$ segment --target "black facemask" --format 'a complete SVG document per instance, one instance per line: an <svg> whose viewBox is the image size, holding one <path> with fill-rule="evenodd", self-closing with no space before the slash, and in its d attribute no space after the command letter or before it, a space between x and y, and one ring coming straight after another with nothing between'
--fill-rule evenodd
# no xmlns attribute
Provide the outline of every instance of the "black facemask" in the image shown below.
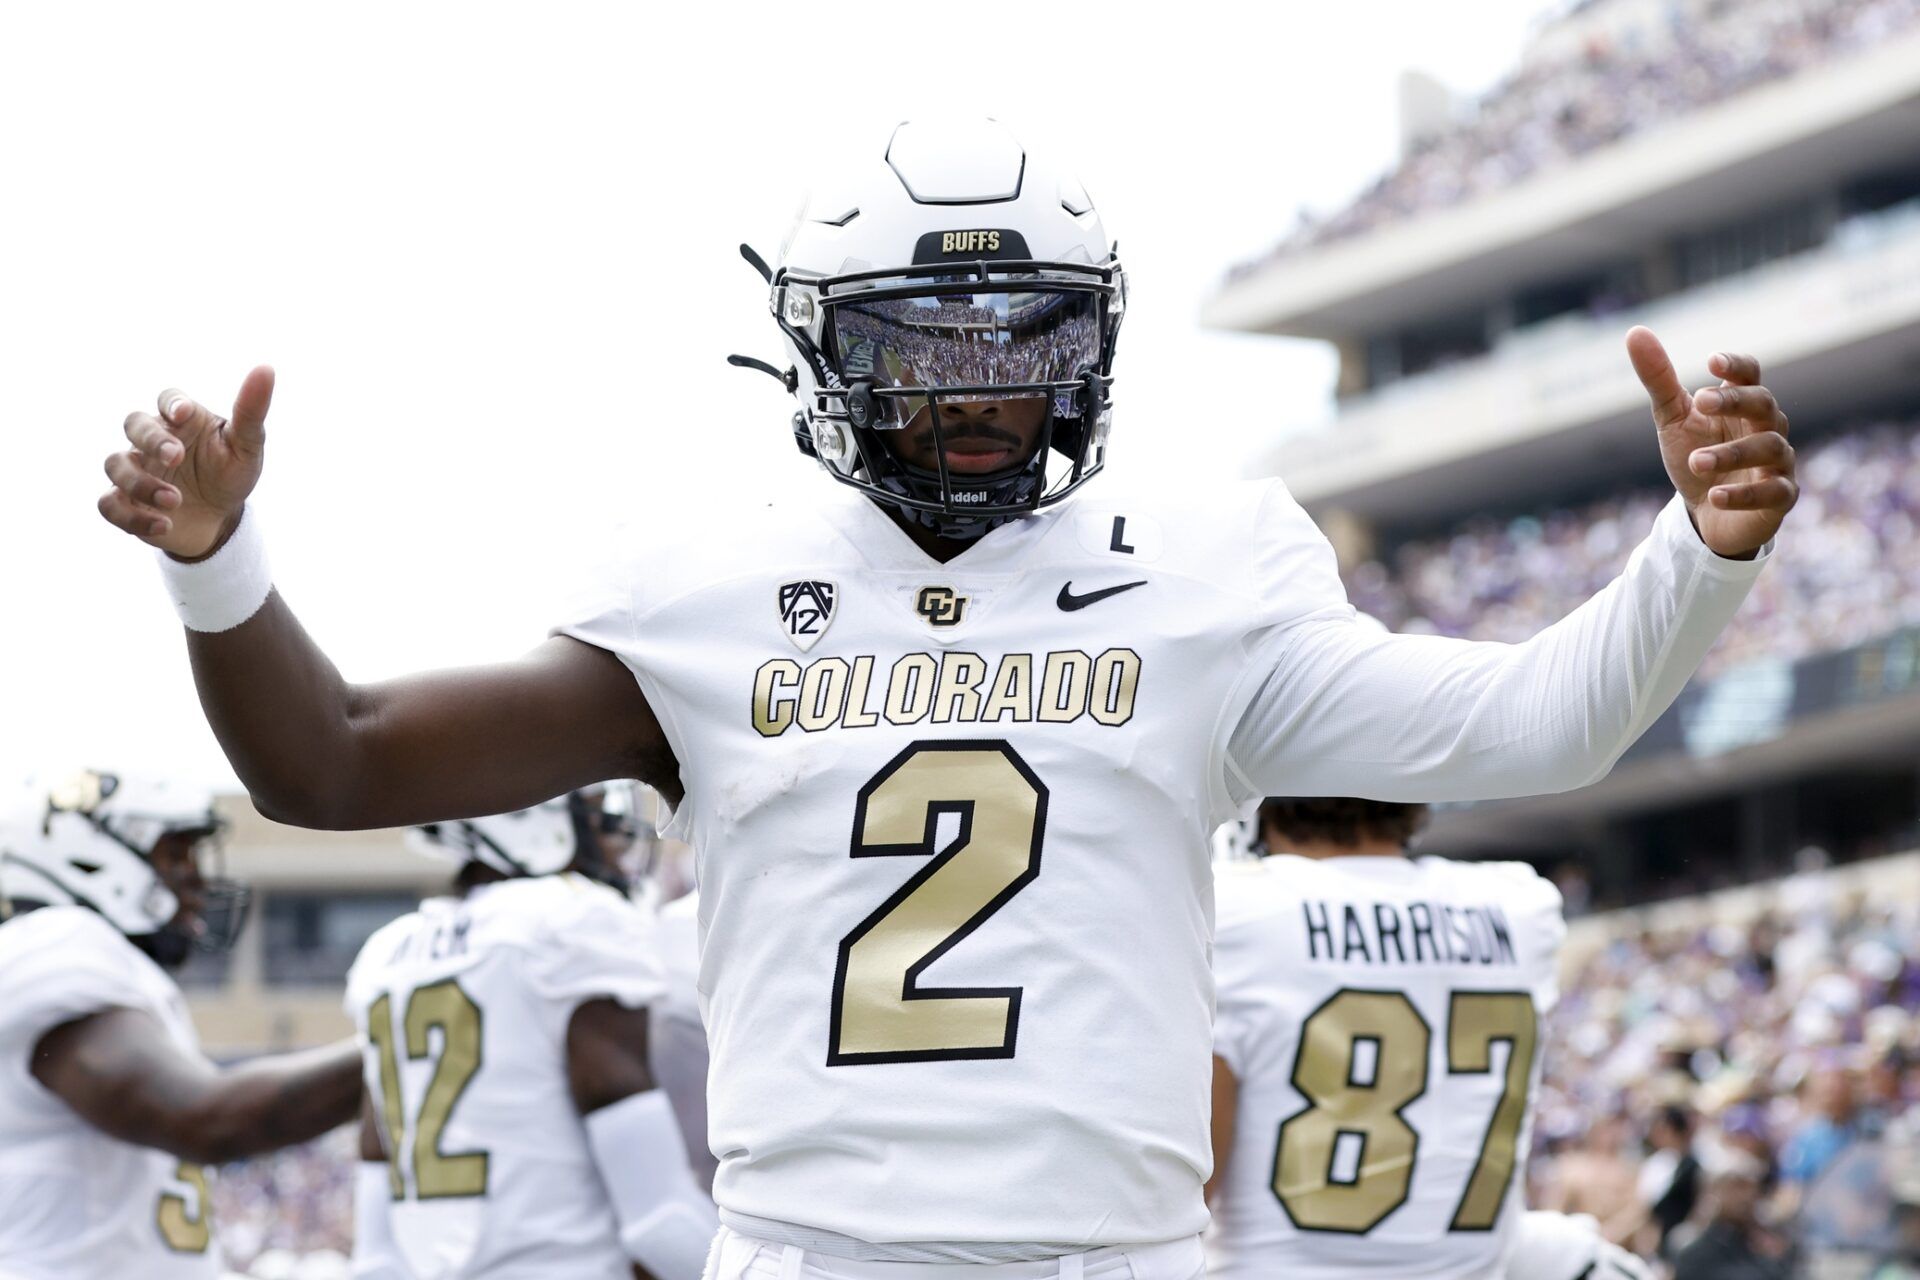
<svg viewBox="0 0 1920 1280"><path fill-rule="evenodd" d="M171 921L154 933L130 937L130 941L163 969L172 971L184 966L194 953L218 955L230 951L244 927L251 907L251 888L244 884L227 878L206 881L202 891L203 905L195 918L198 928Z"/></svg>

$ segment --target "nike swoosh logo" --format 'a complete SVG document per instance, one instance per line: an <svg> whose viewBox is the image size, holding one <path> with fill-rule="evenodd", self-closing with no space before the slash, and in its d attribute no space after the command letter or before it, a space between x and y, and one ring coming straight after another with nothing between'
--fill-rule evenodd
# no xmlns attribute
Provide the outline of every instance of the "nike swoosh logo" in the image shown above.
<svg viewBox="0 0 1920 1280"><path fill-rule="evenodd" d="M1056 601L1058 607L1063 611L1076 611L1113 596L1139 586L1147 585L1147 580L1139 580L1078 595L1072 594L1070 581L1062 586Z"/></svg>

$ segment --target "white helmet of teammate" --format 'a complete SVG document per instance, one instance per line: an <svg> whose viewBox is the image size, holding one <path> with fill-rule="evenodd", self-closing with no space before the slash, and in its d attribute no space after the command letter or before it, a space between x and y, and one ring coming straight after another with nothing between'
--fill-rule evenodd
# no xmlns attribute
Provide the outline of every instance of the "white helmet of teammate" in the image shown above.
<svg viewBox="0 0 1920 1280"><path fill-rule="evenodd" d="M223 825L214 811L211 791L170 781L134 775L83 770L54 784L31 783L0 824L0 896L10 901L90 907L131 938L158 936L170 929L180 908L179 898L163 882L150 859L155 846L169 834L213 836ZM204 921L192 939L214 950L231 943L244 913L245 890L224 882L210 882L210 905L231 908L213 921ZM208 924L215 924L218 938L205 938Z"/></svg>
<svg viewBox="0 0 1920 1280"><path fill-rule="evenodd" d="M770 273L771 307L795 367L785 380L801 401L794 428L799 446L835 477L949 537L975 537L1005 520L1060 500L1102 469L1108 428L1113 348L1125 306L1125 275L1084 186L995 120L919 120L897 125L886 144L844 171L818 180ZM942 439L942 404L1026 398L1045 401L1045 421L1033 454L993 474L968 475L908 466L876 434L903 428L922 414Z"/></svg>
<svg viewBox="0 0 1920 1280"><path fill-rule="evenodd" d="M1240 817L1215 829L1210 840L1211 860L1215 863L1248 861L1256 859L1262 854L1258 817L1259 802L1255 801L1246 806Z"/></svg>
<svg viewBox="0 0 1920 1280"><path fill-rule="evenodd" d="M616 783L585 790L578 790L525 809L491 816L425 824L412 828L405 840L411 849L463 867L476 862L508 878L546 876L573 869L625 890L627 879L616 863L625 848L619 837L631 835L634 814L629 783Z"/></svg>

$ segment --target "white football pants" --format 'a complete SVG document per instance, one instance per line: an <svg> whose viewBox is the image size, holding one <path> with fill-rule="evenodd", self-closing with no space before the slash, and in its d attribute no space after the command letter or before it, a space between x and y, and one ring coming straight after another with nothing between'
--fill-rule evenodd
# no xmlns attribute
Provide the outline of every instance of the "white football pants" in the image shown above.
<svg viewBox="0 0 1920 1280"><path fill-rule="evenodd" d="M1199 1236L1153 1245L1107 1247L1044 1261L989 1264L877 1262L849 1260L788 1245L769 1243L742 1234L722 1225L710 1254L704 1280L962 1280L1126 1280L1200 1280L1205 1270L1204 1251Z"/></svg>

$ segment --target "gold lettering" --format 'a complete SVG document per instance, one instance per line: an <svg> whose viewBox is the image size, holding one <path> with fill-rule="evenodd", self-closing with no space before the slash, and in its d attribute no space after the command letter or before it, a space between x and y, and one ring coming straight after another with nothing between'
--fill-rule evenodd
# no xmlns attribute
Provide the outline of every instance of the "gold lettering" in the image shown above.
<svg viewBox="0 0 1920 1280"><path fill-rule="evenodd" d="M941 233L941 253L946 254L1000 251L1001 233L997 230L976 230Z"/></svg>
<svg viewBox="0 0 1920 1280"><path fill-rule="evenodd" d="M856 656L853 661L843 727L852 728L871 727L878 723L879 715L865 708L875 659L869 655Z"/></svg>
<svg viewBox="0 0 1920 1280"><path fill-rule="evenodd" d="M1125 724L1133 714L1141 663L1139 655L1131 649L1107 649L1095 660L1092 671L1090 709L1093 718L1103 725L1117 726Z"/></svg>
<svg viewBox="0 0 1920 1280"><path fill-rule="evenodd" d="M813 661L806 669L799 696L798 721L803 731L812 732L827 728L840 719L845 703L849 670L847 662L836 656Z"/></svg>
<svg viewBox="0 0 1920 1280"><path fill-rule="evenodd" d="M1032 688L1032 656L1024 653L1010 653L1003 656L996 671L980 717L982 723L998 723L1009 711L1017 724L1032 720L1031 706Z"/></svg>
<svg viewBox="0 0 1920 1280"><path fill-rule="evenodd" d="M1045 722L1067 723L1079 718L1086 710L1092 659L1084 651L1070 650L1051 652L1046 657L1040 697L1039 720Z"/></svg>
<svg viewBox="0 0 1920 1280"><path fill-rule="evenodd" d="M980 704L980 686L986 674L986 664L978 655L964 652L950 652L944 655L933 703L933 723L946 723L951 721L972 722L978 720Z"/></svg>
<svg viewBox="0 0 1920 1280"><path fill-rule="evenodd" d="M1102 650L1097 659L1081 649L1047 653L1036 684L1036 654L1004 653L995 665L976 652L910 653L899 658L888 671L884 692L874 690L876 656L823 657L804 664L787 658L768 659L756 670L752 695L752 724L761 737L778 737L796 724L809 733L838 727L867 729L884 720L896 725L920 723L1070 723L1090 714L1100 724L1114 728L1134 718L1143 663L1138 651L1125 647Z"/></svg>
<svg viewBox="0 0 1920 1280"><path fill-rule="evenodd" d="M777 737L793 724L801 668L797 662L783 658L766 661L756 672L753 699L754 727L763 737Z"/></svg>
<svg viewBox="0 0 1920 1280"><path fill-rule="evenodd" d="M894 725L904 725L918 722L926 717L931 705L938 665L930 655L923 653L906 654L895 663L890 672L885 709L886 718Z"/></svg>

